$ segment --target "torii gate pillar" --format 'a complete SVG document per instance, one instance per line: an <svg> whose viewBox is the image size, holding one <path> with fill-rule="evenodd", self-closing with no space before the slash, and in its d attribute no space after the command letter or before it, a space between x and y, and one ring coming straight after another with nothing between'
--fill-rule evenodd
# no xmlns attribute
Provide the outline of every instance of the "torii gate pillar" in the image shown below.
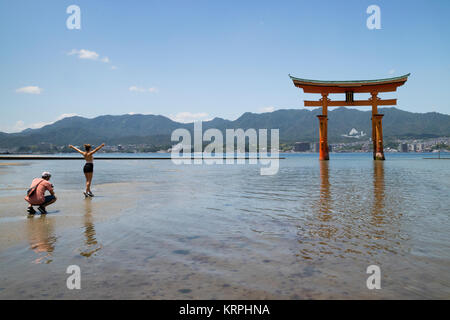
<svg viewBox="0 0 450 320"><path fill-rule="evenodd" d="M319 160L329 160L329 153L327 137L327 115L318 115L319 123Z"/></svg>
<svg viewBox="0 0 450 320"><path fill-rule="evenodd" d="M329 153L327 133L328 133L328 117L327 119L328 103L330 101L327 93L322 93L322 99L320 99L322 106L322 115L318 115L319 123L319 160L329 160Z"/></svg>
<svg viewBox="0 0 450 320"><path fill-rule="evenodd" d="M376 114L374 115L373 115L375 127L374 132L375 130L375 139L373 143L376 149L375 148L374 160L385 160L384 152L383 147L383 139L382 124L382 120L383 114Z"/></svg>
<svg viewBox="0 0 450 320"><path fill-rule="evenodd" d="M379 92L372 92L370 100L372 104L372 133L373 155L373 160L385 160L383 146L382 120L383 115L378 113L378 104L381 99L377 96Z"/></svg>

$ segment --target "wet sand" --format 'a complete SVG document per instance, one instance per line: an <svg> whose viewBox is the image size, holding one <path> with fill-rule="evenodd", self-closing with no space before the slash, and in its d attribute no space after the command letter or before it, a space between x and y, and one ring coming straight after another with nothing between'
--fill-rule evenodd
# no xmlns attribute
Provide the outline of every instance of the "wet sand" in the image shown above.
<svg viewBox="0 0 450 320"><path fill-rule="evenodd" d="M122 211L130 207L136 199L138 184L124 183L113 183L95 186L95 191L108 196L99 196L92 198L85 198L81 192L67 191L56 192L57 202L47 207L48 215L42 216L36 209L36 215L28 215L26 211L27 204L23 196L18 196L0 197L1 216L0 217L0 250L5 249L9 247L28 240L28 235L25 229L27 225L31 224L30 221L37 220L45 218L46 223L52 224L52 227L61 230L75 226L80 225L86 215L95 212L95 222L101 222L121 214ZM119 190L127 190L130 192L124 193Z"/></svg>
<svg viewBox="0 0 450 320"><path fill-rule="evenodd" d="M0 162L0 166L14 166L27 165L27 163L19 162L12 163L10 162Z"/></svg>

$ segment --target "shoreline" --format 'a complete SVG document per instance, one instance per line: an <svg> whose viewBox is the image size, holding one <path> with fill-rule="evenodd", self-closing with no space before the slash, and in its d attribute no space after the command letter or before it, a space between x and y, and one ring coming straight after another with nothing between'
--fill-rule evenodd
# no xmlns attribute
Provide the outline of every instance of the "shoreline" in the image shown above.
<svg viewBox="0 0 450 320"><path fill-rule="evenodd" d="M50 156L0 156L0 160L84 160L84 158L78 157L72 157ZM183 159L193 159L215 160L219 160L234 159L232 160L243 159L247 160L250 159L285 159L285 157L225 157L181 157L176 160ZM96 157L95 160L172 160L172 157Z"/></svg>

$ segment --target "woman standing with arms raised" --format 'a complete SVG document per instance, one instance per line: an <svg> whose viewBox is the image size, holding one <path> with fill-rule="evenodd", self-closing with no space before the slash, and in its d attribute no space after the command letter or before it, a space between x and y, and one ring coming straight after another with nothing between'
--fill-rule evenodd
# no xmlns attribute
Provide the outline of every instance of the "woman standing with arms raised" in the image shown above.
<svg viewBox="0 0 450 320"><path fill-rule="evenodd" d="M85 197L92 197L94 196L91 191L91 183L93 175L93 166L94 168L93 159L93 154L95 153L103 147L105 146L104 142L103 144L99 146L93 150L91 150L91 145L89 144L84 144L85 151L82 151L72 145L69 145L69 148L71 148L82 154L86 162L83 168L83 170L86 180L86 190L84 193Z"/></svg>

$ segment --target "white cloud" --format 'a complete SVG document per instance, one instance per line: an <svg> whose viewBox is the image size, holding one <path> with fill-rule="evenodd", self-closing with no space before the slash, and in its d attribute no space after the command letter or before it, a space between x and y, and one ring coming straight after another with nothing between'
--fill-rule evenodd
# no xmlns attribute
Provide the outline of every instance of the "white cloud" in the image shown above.
<svg viewBox="0 0 450 320"><path fill-rule="evenodd" d="M72 49L71 51L66 54L71 55L77 55L79 59L84 59L91 60L100 61L104 63L109 63L110 61L109 57L105 56L101 58L100 59L100 54L97 53L97 52L84 49L76 50L78 49Z"/></svg>
<svg viewBox="0 0 450 320"><path fill-rule="evenodd" d="M145 88L135 86L131 86L130 88L129 86L129 91L135 92L139 92L144 93L142 92L157 93L158 91L159 90L155 87Z"/></svg>
<svg viewBox="0 0 450 320"><path fill-rule="evenodd" d="M63 114L56 118L58 119L54 120L57 121L61 120L65 118L77 116L79 115L75 113L65 113L67 114Z"/></svg>
<svg viewBox="0 0 450 320"><path fill-rule="evenodd" d="M99 58L99 54L93 51L91 51L84 49L79 50L75 49L71 49L73 50L67 54L70 55L76 55L81 59L97 60Z"/></svg>
<svg viewBox="0 0 450 320"><path fill-rule="evenodd" d="M39 122L32 124L28 125L27 126L23 120L22 120L18 120L11 129L11 132L20 132L24 130L29 128L33 129L37 129L51 123Z"/></svg>
<svg viewBox="0 0 450 320"><path fill-rule="evenodd" d="M26 125L24 121L22 120L17 121L12 128L5 130L8 132L20 132L24 130L29 128L32 129L38 129L51 124L55 123L55 122L63 119L69 117L77 116L77 114L73 113L68 113L66 114L62 114L55 119L54 121L50 122L38 122L27 125Z"/></svg>
<svg viewBox="0 0 450 320"><path fill-rule="evenodd" d="M269 107L264 107L259 109L259 112L264 113L268 112L272 112L275 111L275 107L271 106L267 106Z"/></svg>
<svg viewBox="0 0 450 320"><path fill-rule="evenodd" d="M20 120L18 121L17 121L13 127L13 132L18 132L24 130L26 128L25 125L24 121Z"/></svg>
<svg viewBox="0 0 450 320"><path fill-rule="evenodd" d="M43 90L44 89L37 87L39 86L27 86L25 87L24 87L16 89L16 92L19 93L36 94L40 94Z"/></svg>
<svg viewBox="0 0 450 320"><path fill-rule="evenodd" d="M396 70L394 69L390 69L392 70L389 70L388 74L391 75L393 75L394 74Z"/></svg>
<svg viewBox="0 0 450 320"><path fill-rule="evenodd" d="M117 66L111 66L112 71L113 70L116 70L117 68Z"/></svg>
<svg viewBox="0 0 450 320"><path fill-rule="evenodd" d="M54 122L47 123L49 122L36 122L38 123L34 123L29 126L28 127L28 128L35 129L41 128L45 126L53 123Z"/></svg>
<svg viewBox="0 0 450 320"><path fill-rule="evenodd" d="M184 123L188 123L193 122L198 120L207 121L211 120L211 119L207 113L197 113L185 112L181 112L175 115L170 115L169 118L174 121Z"/></svg>

